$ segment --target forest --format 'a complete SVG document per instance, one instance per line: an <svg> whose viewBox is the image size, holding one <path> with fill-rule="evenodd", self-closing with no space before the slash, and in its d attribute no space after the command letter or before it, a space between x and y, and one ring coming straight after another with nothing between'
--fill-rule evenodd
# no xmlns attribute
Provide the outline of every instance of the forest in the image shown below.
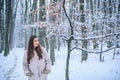
<svg viewBox="0 0 120 80"><path fill-rule="evenodd" d="M37 35L40 41L40 44L46 48L50 55L52 63L53 66L56 60L55 55L57 54L55 52L56 48L59 52L64 45L67 49L65 76L66 80L70 80L69 77L69 72L70 56L74 50L79 50L79 53L81 53L80 60L81 63L89 58L89 54L98 54L99 56L99 60L97 61L104 62L105 57L103 54L108 51L113 50L112 55L113 53L112 59L114 60L115 57L120 54L120 0L0 0L0 53L4 52L4 56L8 56L9 55L11 50L15 48L27 48L28 40L31 35Z"/></svg>

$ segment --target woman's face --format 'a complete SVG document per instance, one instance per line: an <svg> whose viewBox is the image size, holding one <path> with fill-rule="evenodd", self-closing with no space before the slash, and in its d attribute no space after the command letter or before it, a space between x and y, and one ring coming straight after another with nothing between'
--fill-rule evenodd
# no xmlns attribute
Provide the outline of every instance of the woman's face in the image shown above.
<svg viewBox="0 0 120 80"><path fill-rule="evenodd" d="M33 42L34 48L38 47L39 43L39 39L37 37L35 38L34 38Z"/></svg>

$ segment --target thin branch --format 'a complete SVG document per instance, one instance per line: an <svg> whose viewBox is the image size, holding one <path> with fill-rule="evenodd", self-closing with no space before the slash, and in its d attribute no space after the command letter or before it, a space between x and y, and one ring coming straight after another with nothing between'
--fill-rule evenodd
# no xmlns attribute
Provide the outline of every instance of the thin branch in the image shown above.
<svg viewBox="0 0 120 80"><path fill-rule="evenodd" d="M71 37L74 37L72 36L73 34L73 28L72 23L66 11L65 6L65 0L63 0L63 6L62 4L64 12L69 22L71 29Z"/></svg>
<svg viewBox="0 0 120 80"><path fill-rule="evenodd" d="M101 38L104 38L116 35L116 36L119 35L120 35L120 31L119 33L115 33L109 34L102 36L93 37L87 38L82 38L76 39L78 38L73 38L73 40L81 41L82 40L89 40Z"/></svg>
<svg viewBox="0 0 120 80"><path fill-rule="evenodd" d="M70 24L71 23L72 23L68 15L67 14L65 7L65 0L63 0L63 9L66 16Z"/></svg>
<svg viewBox="0 0 120 80"><path fill-rule="evenodd" d="M65 36L58 36L61 37L63 40L67 41L69 39Z"/></svg>
<svg viewBox="0 0 120 80"><path fill-rule="evenodd" d="M84 51L88 53L101 53L102 52L102 53L106 52L115 48L120 48L120 46L116 47L113 47L103 51L91 51L81 48L77 47L72 48L71 51L75 50L73 49L78 49L82 51Z"/></svg>

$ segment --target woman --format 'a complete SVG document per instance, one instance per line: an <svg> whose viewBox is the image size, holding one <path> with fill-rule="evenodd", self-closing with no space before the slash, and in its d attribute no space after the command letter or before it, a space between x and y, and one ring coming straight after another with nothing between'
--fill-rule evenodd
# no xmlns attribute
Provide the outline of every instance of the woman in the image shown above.
<svg viewBox="0 0 120 80"><path fill-rule="evenodd" d="M24 53L23 62L23 67L25 75L28 76L28 80L47 80L47 74L51 73L50 72L51 62L49 56L47 54L46 50L39 44L39 40L37 36L34 35L30 37L28 45L28 48L25 54Z"/></svg>

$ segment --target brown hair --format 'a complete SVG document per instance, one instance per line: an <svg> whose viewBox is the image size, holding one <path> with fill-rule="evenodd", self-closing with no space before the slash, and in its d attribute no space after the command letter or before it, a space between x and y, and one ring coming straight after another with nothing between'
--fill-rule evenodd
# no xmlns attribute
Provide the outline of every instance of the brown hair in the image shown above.
<svg viewBox="0 0 120 80"><path fill-rule="evenodd" d="M28 64L30 64L30 60L34 57L34 52L33 51L35 50L40 60L41 59L43 58L42 54L42 50L40 45L37 45L39 46L34 49L34 45L32 44L34 44L34 40L37 36L36 35L32 35L29 40L27 52L27 60Z"/></svg>

